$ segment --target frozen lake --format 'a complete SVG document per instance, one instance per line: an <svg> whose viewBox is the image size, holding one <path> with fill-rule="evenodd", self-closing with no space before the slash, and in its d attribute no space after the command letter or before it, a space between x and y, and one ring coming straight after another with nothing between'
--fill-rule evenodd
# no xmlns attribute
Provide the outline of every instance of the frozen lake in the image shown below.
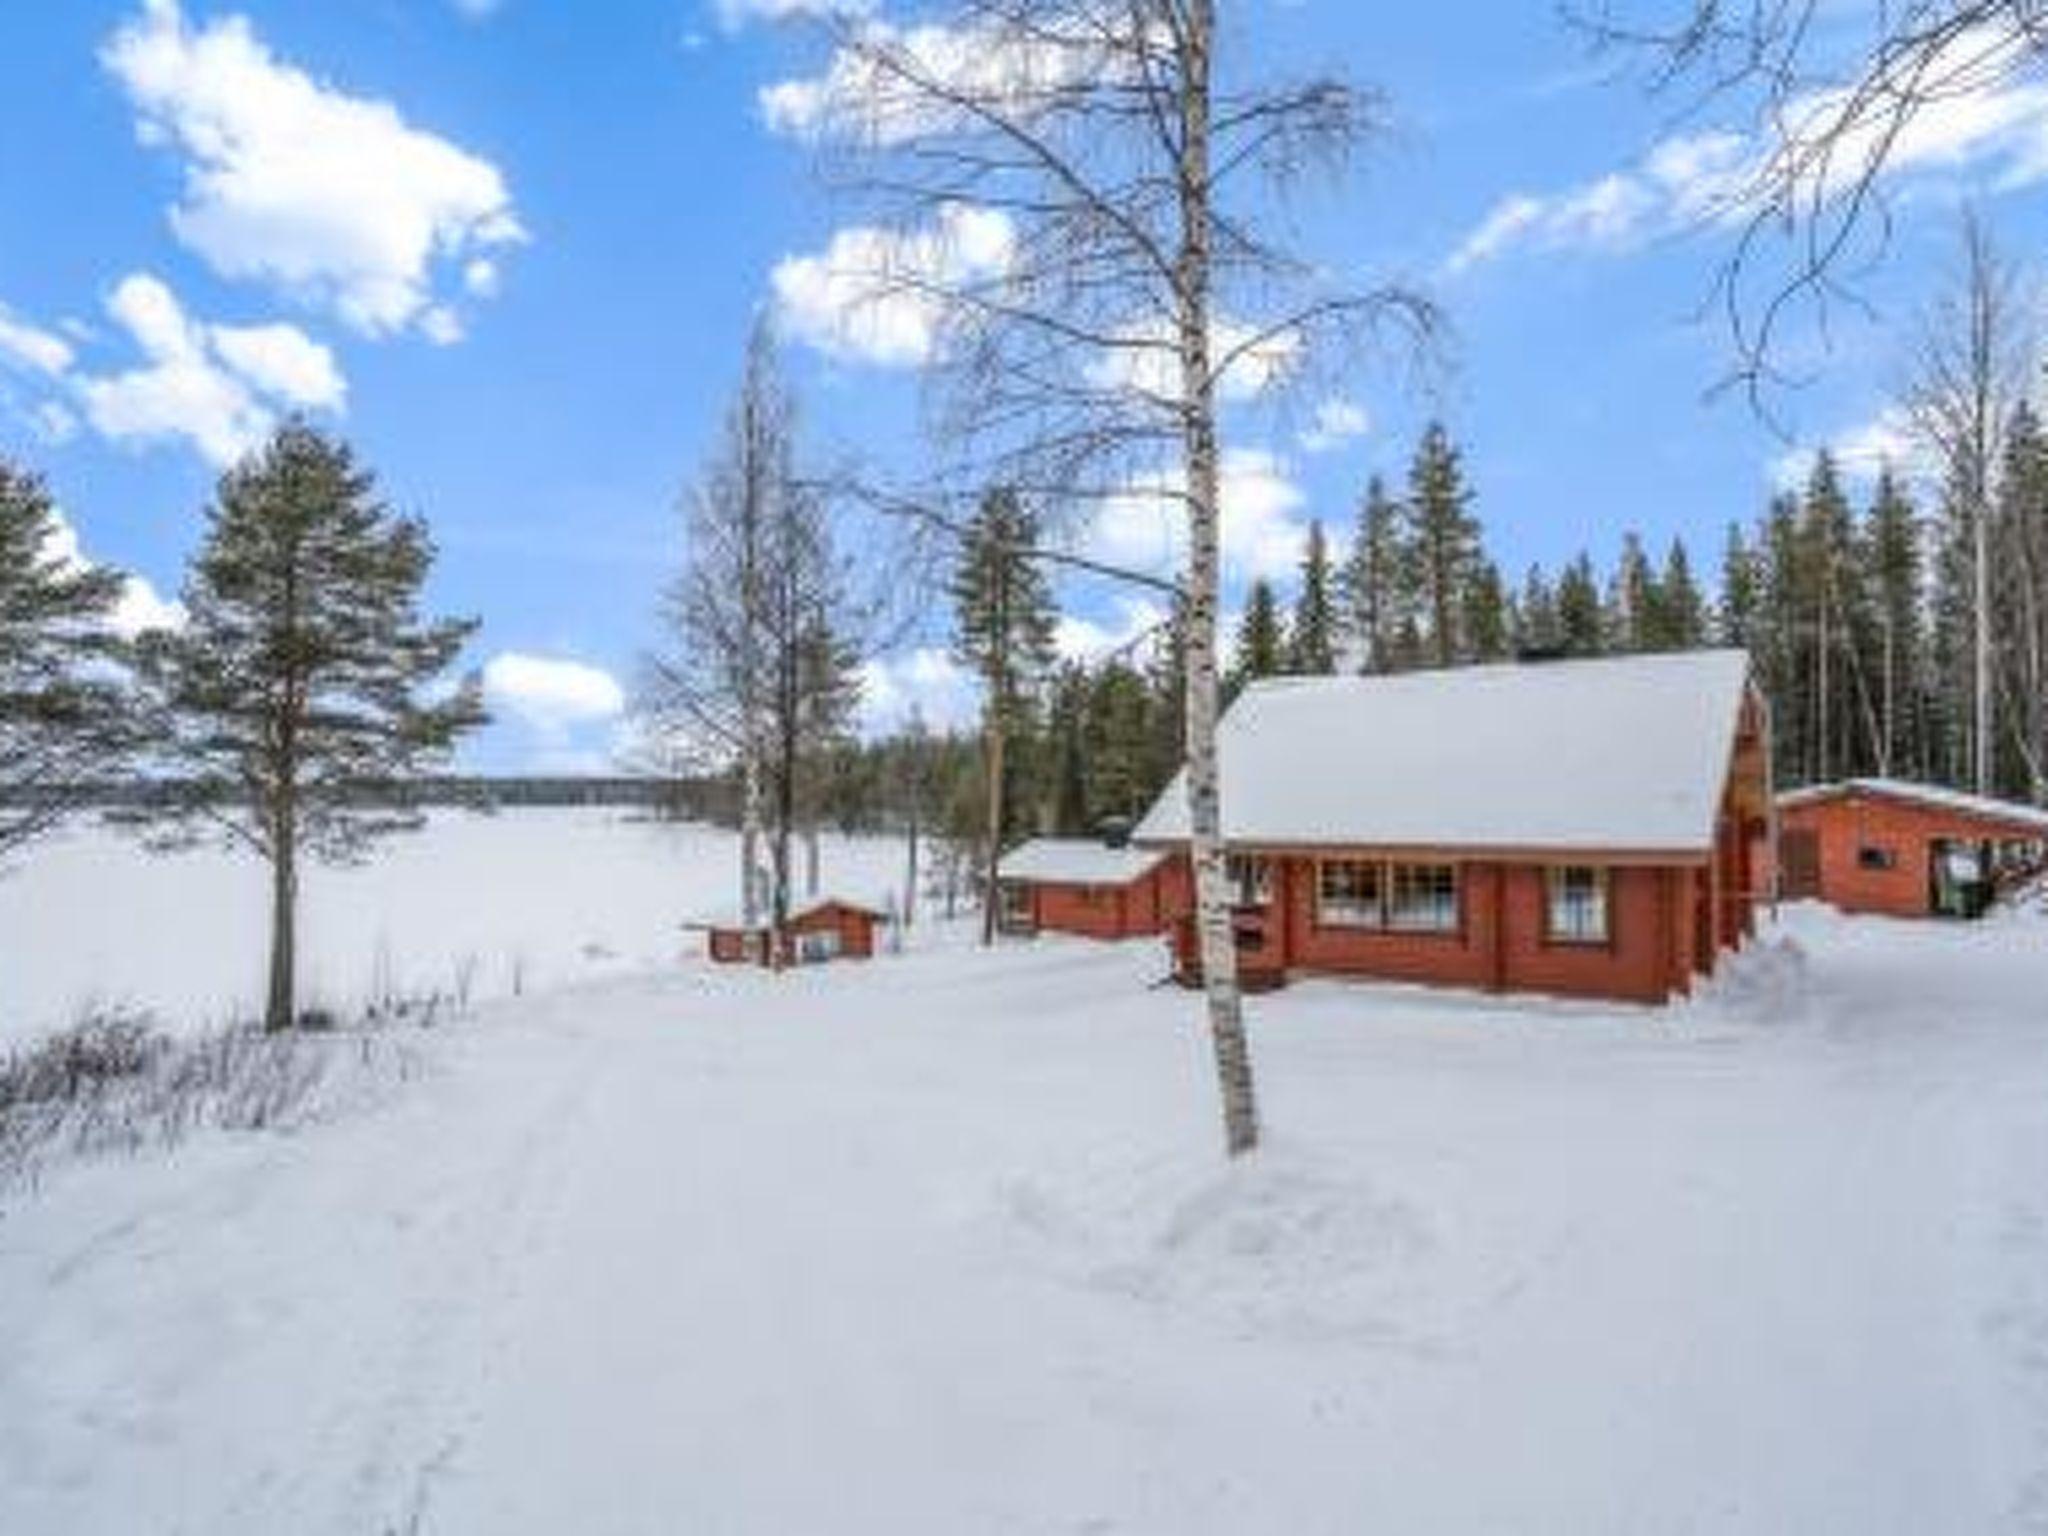
<svg viewBox="0 0 2048 1536"><path fill-rule="evenodd" d="M302 880L301 1002L343 1009L389 992L453 991L465 973L475 999L500 997L602 974L660 967L701 953L702 937L681 932L684 919L735 902L737 841L733 833L591 809L515 809L488 816L440 812L420 834L389 840L360 868L307 867ZM249 855L212 848L155 857L125 836L87 825L35 846L0 875L0 1039L19 1039L67 1024L89 1005L133 1005L155 1011L168 1028L196 1028L256 1010L267 958L268 868ZM878 903L902 886L902 848L896 841L826 837L821 853L824 886Z"/></svg>

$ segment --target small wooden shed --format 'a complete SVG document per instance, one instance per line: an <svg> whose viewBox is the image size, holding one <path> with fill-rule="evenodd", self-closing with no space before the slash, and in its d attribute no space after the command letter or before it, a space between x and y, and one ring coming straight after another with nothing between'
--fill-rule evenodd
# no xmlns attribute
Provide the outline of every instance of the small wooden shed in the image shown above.
<svg viewBox="0 0 2048 1536"><path fill-rule="evenodd" d="M999 864L1000 914L1003 931L1023 935L1049 931L1107 940L1147 937L1162 933L1189 904L1190 883L1185 857L1159 849L1142 849L1111 841L1042 838L1027 842L1003 856Z"/></svg>
<svg viewBox="0 0 2048 1536"><path fill-rule="evenodd" d="M706 919L684 925L707 933L709 957L715 962L790 965L823 963L838 959L869 959L875 953L877 928L889 921L888 913L867 904L837 896L820 896L793 909L777 943L770 944L772 925L764 919L749 925L735 915Z"/></svg>
<svg viewBox="0 0 2048 1536"><path fill-rule="evenodd" d="M1989 905L2002 881L2021 879L2048 864L2048 811L1941 787L1883 778L1860 778L1791 791L1778 799L1780 893L1787 899L1819 898L1844 911L1907 917L1976 917Z"/></svg>

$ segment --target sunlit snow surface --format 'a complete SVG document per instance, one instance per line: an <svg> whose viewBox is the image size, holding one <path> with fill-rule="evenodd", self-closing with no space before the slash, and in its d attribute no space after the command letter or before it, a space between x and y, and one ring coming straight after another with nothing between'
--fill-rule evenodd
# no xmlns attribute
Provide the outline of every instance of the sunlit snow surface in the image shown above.
<svg viewBox="0 0 2048 1536"><path fill-rule="evenodd" d="M490 998L667 962L704 946L679 926L694 914L734 904L738 884L736 838L702 826L666 824L601 809L516 809L489 816L438 812L423 832L385 841L360 868L306 868L301 918L301 992L306 1002L345 1011L372 997L468 988L472 998ZM95 1004L147 1007L170 1029L189 1029L251 1015L262 999L269 898L266 867L252 857L212 847L156 858L115 832L87 826L30 849L0 875L0 1041L46 1032ZM826 837L820 860L825 881L878 904L904 883L900 843Z"/></svg>
<svg viewBox="0 0 2048 1536"><path fill-rule="evenodd" d="M287 1135L203 1133L176 1150L57 1169L40 1188L0 1195L0 1532L667 1533L2025 1532L2048 1525L2048 928L2040 914L1964 928L1841 918L1797 910L1699 1000L1661 1012L1317 982L1251 1003L1269 1146L1225 1167L1197 1001L1157 980L1160 951L1045 939L982 953L957 932L898 956L777 977L692 964L577 978L418 1038L423 1068L376 1099Z"/></svg>

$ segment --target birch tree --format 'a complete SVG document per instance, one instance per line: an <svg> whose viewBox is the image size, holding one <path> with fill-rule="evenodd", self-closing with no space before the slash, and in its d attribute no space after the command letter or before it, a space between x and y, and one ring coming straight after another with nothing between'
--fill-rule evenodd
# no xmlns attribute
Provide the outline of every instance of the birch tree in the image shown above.
<svg viewBox="0 0 2048 1536"><path fill-rule="evenodd" d="M835 50L823 76L772 89L765 100L770 121L818 141L845 190L881 220L866 280L877 312L929 332L932 421L967 485L1002 483L1058 503L1143 492L1176 510L1185 535L1187 802L1205 992L1231 1154L1256 1146L1258 1121L1228 910L1216 735L1224 405L1310 375L1311 366L1390 329L1410 339L1431 326L1429 307L1397 285L1352 295L1323 291L1315 267L1272 236L1274 200L1316 169L1340 169L1381 123L1379 98L1336 77L1266 80L1247 61L1249 16L1227 31L1214 0L960 0L922 8L910 25L847 17L825 23Z"/></svg>
<svg viewBox="0 0 2048 1536"><path fill-rule="evenodd" d="M788 919L792 889L792 837L811 802L804 776L843 728L857 698L855 667L863 623L832 535L829 506L819 488L797 473L795 400L782 378L774 338L764 323L751 332L742 377L727 414L721 441L685 500L685 561L662 599L663 642L646 660L639 708L655 732L701 763L735 773L741 786L740 912L748 929L766 924L779 935Z"/></svg>

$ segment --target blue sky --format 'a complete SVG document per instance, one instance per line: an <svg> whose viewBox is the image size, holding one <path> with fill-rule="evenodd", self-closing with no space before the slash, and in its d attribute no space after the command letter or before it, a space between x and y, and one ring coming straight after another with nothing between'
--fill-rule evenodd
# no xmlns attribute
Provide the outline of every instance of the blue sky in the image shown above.
<svg viewBox="0 0 2048 1536"><path fill-rule="evenodd" d="M0 450L47 473L85 555L136 573L135 612L173 596L217 469L284 409L303 409L355 441L396 505L429 516L442 548L434 604L484 618L473 662L488 667L498 721L469 755L486 768L601 765L678 545L677 497L711 441L753 315L777 307L818 452L858 445L914 462L916 338L848 330L819 274L854 213L825 194L805 146L771 129L760 93L820 65L805 41L758 19L788 0L355 0L69 0L0 12ZM1757 513L1792 449L1736 399L1704 399L1729 358L1726 331L1698 315L1728 236L1700 225L1694 199L1716 164L1712 126L1601 75L1547 4L1363 7L1331 0L1251 0L1227 9L1240 44L1285 67L1333 64L1389 94L1395 126L1383 153L1346 184L1298 205L1301 241L1338 270L1423 283L1447 308L1455 367L1433 391L1368 375L1283 423L1264 418L1234 436L1233 580L1288 565L1309 517L1346 529L1368 473L1399 477L1419 422L1441 413L1465 448L1491 545L1512 577L1589 545L1603 562L1631 526L1660 546L1677 533L1710 565L1728 520ZM1878 311L1809 346L1813 381L1776 402L1803 442L1835 441L1864 456L1892 441L1882 414L1911 314L1941 276L1960 196L1979 195L2008 247L2022 254L2044 234L2037 182L2048 175L2048 104L2018 81L1966 117L1932 126L1899 185L1898 226L1887 262L1862 285ZM943 718L967 705L932 630L871 669L873 719L920 697ZM1128 626L1127 598L1076 585L1068 640L1079 648Z"/></svg>

